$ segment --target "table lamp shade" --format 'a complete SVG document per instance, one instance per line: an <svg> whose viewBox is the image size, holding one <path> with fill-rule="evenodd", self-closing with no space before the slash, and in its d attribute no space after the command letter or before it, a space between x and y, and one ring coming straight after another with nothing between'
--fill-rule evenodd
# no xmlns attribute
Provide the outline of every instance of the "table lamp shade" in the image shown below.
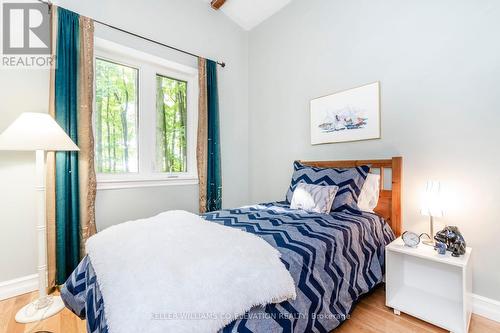
<svg viewBox="0 0 500 333"><path fill-rule="evenodd" d="M54 119L50 115L42 113L22 113L0 136L0 150L27 151L41 150L46 151L79 151L78 147L70 138Z"/></svg>
<svg viewBox="0 0 500 333"><path fill-rule="evenodd" d="M444 213L443 212L441 192L440 186L440 182L436 181L428 181L424 195L421 210L421 214L426 216L439 217L443 217Z"/></svg>

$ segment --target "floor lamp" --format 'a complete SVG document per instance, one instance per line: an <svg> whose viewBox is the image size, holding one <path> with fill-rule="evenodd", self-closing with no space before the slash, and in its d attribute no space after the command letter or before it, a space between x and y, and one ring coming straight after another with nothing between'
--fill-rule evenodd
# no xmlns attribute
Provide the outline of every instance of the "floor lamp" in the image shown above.
<svg viewBox="0 0 500 333"><path fill-rule="evenodd" d="M22 113L0 136L0 150L23 151L36 151L36 207L38 259L38 281L39 295L38 299L28 304L19 310L14 318L20 323L26 323L35 322L50 317L65 308L62 299L58 296L47 296L47 262L45 192L45 151L78 151L79 149L52 117L47 114L39 113Z"/></svg>

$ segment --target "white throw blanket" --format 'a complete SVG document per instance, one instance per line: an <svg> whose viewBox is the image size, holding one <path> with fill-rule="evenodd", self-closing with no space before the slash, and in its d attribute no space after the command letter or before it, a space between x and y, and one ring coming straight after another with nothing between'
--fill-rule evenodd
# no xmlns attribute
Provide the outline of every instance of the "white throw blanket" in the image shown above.
<svg viewBox="0 0 500 333"><path fill-rule="evenodd" d="M104 302L105 315L110 333L146 332L150 333L179 332L216 332L254 306L280 302L296 297L294 281L280 259L280 253L261 238L247 232L205 221L198 216L184 211L170 211L148 219L133 221L111 227L91 237L86 244L86 249L95 271Z"/></svg>

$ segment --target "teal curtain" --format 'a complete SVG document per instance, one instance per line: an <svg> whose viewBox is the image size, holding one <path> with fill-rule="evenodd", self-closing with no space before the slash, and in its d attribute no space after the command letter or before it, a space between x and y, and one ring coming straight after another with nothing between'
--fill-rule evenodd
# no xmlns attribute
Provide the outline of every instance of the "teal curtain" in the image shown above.
<svg viewBox="0 0 500 333"><path fill-rule="evenodd" d="M79 192L78 169L78 152L56 152L56 159L56 264L56 284L62 285L78 264L80 256L79 233ZM58 7L58 21L56 47L55 92L55 119L78 146L77 121L78 66L80 42L79 37L79 14Z"/></svg>
<svg viewBox="0 0 500 333"><path fill-rule="evenodd" d="M220 137L219 114L218 88L217 77L217 63L208 59L206 63L207 79L207 116L208 134L207 157L207 210L208 212L220 210L222 206L222 190L221 167Z"/></svg>

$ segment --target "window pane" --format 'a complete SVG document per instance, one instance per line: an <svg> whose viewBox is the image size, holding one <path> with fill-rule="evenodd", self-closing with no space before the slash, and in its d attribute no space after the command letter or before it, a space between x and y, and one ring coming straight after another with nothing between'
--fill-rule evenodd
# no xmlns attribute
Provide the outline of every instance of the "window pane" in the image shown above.
<svg viewBox="0 0 500 333"><path fill-rule="evenodd" d="M100 59L96 59L95 97L96 105L95 121L96 167L98 173L125 173L138 172L137 133L137 108L138 73L137 69Z"/></svg>
<svg viewBox="0 0 500 333"><path fill-rule="evenodd" d="M156 106L157 110L156 143L156 164L158 171L165 172L187 172L187 160L186 156L187 146L186 130L187 116L187 82L174 79L159 75L157 75L157 99Z"/></svg>

